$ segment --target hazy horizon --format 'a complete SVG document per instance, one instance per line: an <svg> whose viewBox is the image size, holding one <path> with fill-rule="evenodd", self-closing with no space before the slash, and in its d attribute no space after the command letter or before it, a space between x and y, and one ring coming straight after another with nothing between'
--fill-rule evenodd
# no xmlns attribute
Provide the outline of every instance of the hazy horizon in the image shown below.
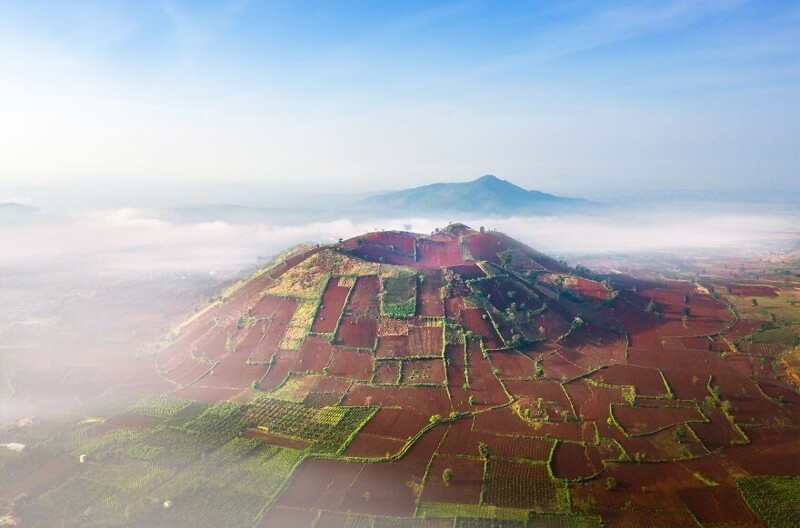
<svg viewBox="0 0 800 528"><path fill-rule="evenodd" d="M311 6L280 2L0 2L0 111L5 116L0 125L0 196L14 198L13 187L83 189L160 188L246 186L320 192L365 192L471 179L490 172L526 188L588 198L599 194L681 190L798 193L800 151L796 147L800 117L798 6L791 2L579 2L550 6L511 1L500 10L487 1L321 3Z"/></svg>

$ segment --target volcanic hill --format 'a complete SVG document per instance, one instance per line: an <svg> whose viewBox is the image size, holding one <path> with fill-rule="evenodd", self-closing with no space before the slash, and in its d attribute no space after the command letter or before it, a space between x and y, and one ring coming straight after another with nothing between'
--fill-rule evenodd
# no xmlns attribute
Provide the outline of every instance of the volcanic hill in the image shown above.
<svg viewBox="0 0 800 528"><path fill-rule="evenodd" d="M760 525L733 485L738 476L763 473L783 453L780 471L797 474L798 433L787 425L800 423L800 397L787 383L781 369L770 368L758 354L734 348L733 339L752 331L755 325L740 321L729 303L698 282L646 281L619 275L595 277L584 267L571 268L502 234L453 224L428 236L392 231L370 233L330 245L296 249L231 287L174 331L157 357L157 366L173 396L239 406L209 408L217 427L294 453L289 479L266 509L261 526L306 526L364 516L372 525L439 526L402 523L399 518L440 519L442 526L490 526L456 520L504 517L513 526L599 526L599 522L629 527L656 519L665 526L693 525L698 516L733 525Z"/></svg>

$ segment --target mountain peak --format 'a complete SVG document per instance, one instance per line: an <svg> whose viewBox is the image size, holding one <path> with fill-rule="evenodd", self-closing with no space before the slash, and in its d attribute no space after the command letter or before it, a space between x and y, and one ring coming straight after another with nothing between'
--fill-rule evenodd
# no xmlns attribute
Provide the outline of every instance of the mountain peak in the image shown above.
<svg viewBox="0 0 800 528"><path fill-rule="evenodd" d="M487 175L482 176L473 181L473 183L490 183L499 182L504 181L491 174L487 174Z"/></svg>

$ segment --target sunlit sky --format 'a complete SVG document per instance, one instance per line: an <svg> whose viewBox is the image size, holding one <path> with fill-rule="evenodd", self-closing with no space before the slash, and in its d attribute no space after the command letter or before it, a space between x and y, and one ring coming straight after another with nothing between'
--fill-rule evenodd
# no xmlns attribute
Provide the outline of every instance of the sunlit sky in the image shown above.
<svg viewBox="0 0 800 528"><path fill-rule="evenodd" d="M776 191L800 189L800 3L760 1L597 2L393 1L212 2L208 1L0 1L0 185L120 185L133 180L157 187L165 182L274 184L277 188L364 191L419 185L436 181L464 181L490 172L525 187L588 196L595 189L694 189L775 187Z"/></svg>

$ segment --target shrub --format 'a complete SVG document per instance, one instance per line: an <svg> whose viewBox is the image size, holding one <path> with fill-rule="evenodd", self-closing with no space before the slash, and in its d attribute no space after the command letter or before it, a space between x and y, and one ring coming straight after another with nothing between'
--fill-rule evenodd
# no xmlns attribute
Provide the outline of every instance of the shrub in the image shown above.
<svg viewBox="0 0 800 528"><path fill-rule="evenodd" d="M445 485L449 486L451 481L452 481L454 474L452 469L450 468L445 468L443 471L442 475L442 479Z"/></svg>
<svg viewBox="0 0 800 528"><path fill-rule="evenodd" d="M618 487L618 481L613 477L608 477L606 480L606 488L608 491L612 491Z"/></svg>

